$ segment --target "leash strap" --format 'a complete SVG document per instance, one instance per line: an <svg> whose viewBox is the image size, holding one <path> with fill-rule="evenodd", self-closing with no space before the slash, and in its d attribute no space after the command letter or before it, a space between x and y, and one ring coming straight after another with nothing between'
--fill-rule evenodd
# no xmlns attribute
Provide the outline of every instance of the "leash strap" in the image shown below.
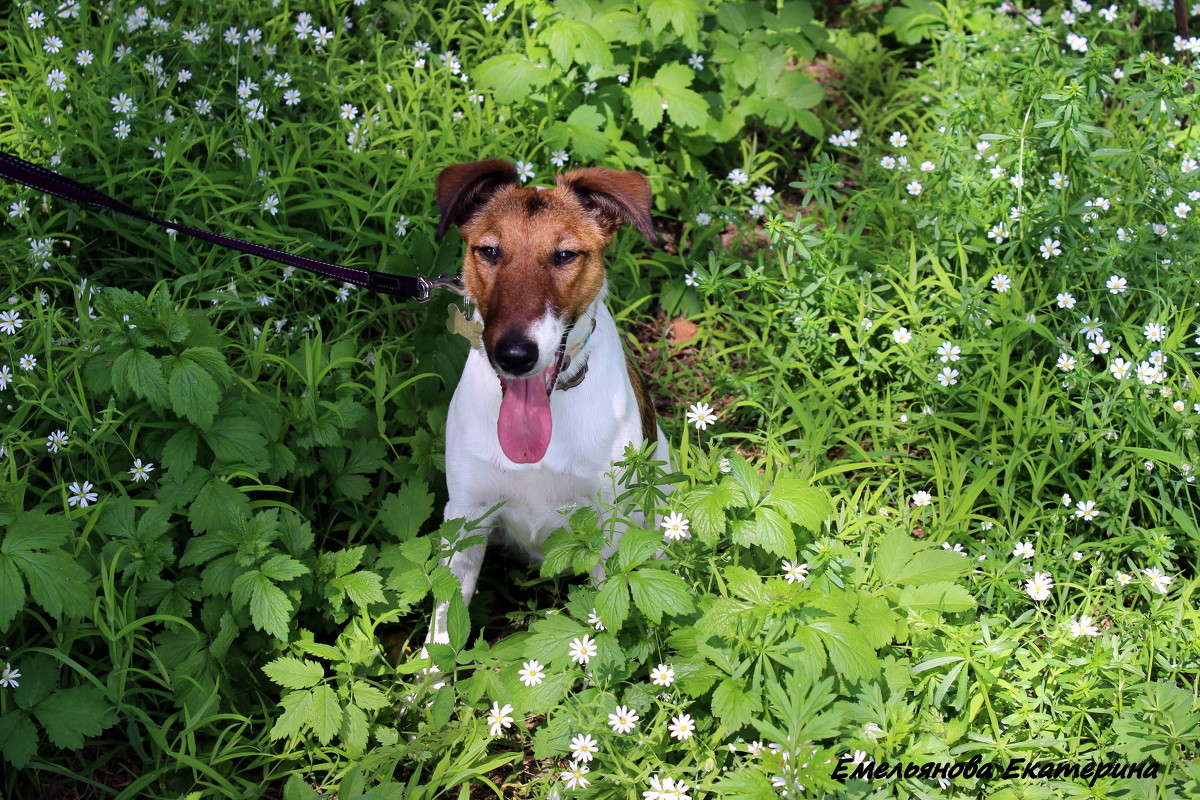
<svg viewBox="0 0 1200 800"><path fill-rule="evenodd" d="M40 166L32 164L0 150L0 177L75 203L94 206L139 219L219 245L365 288L372 291L425 302L434 288L456 290L453 280L443 277L432 281L420 276L402 276L348 267L293 254L272 248L235 239L190 226L157 218L123 203L100 191Z"/></svg>

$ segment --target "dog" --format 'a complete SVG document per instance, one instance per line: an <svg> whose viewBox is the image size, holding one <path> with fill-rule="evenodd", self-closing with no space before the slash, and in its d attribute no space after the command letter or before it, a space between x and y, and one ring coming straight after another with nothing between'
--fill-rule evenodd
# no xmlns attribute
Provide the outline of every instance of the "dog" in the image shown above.
<svg viewBox="0 0 1200 800"><path fill-rule="evenodd" d="M656 458L667 462L668 446L638 369L626 356L613 318L605 303L607 284L603 250L626 221L652 244L659 242L651 217L652 192L644 175L595 166L559 174L553 188L520 187L516 167L503 159L451 165L436 178L436 194L441 216L435 239L440 242L452 225L458 226L464 240L463 283L477 323L482 325L478 346L471 349L449 408L446 430L447 519L481 520L488 541L504 537L533 561L541 560L543 542L566 521L562 510L598 502L611 509L614 500L613 463L622 457L627 445L656 441ZM473 595L487 545L477 544L452 554L445 563L459 580L465 604ZM448 643L448 602L437 603L427 642ZM620 536L617 530L601 552L606 557L614 553ZM603 569L597 566L592 580L603 582Z"/></svg>

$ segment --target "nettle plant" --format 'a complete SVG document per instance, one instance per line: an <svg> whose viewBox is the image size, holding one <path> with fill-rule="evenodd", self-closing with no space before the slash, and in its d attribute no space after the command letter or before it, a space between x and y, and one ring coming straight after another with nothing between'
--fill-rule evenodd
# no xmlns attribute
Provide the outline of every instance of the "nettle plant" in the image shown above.
<svg viewBox="0 0 1200 800"><path fill-rule="evenodd" d="M815 20L810 2L791 2L775 7L753 2L703 2L699 0L656 0L634 3L575 0L552 4L520 1L513 4L511 19L497 23L508 38L507 51L478 63L472 74L498 104L546 115L540 135L550 147L586 161L600 160L666 178L656 189L656 202L662 210L686 205L685 179L705 173L718 147L729 153L722 160L742 165L734 140L750 125L764 125L783 133L798 130L815 137L824 130L812 109L824 98L824 90L802 67L829 45L826 31Z"/></svg>

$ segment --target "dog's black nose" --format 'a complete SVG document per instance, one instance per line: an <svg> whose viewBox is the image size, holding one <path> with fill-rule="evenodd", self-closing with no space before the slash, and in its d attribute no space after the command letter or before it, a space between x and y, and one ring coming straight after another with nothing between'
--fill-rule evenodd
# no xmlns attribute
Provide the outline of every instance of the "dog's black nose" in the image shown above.
<svg viewBox="0 0 1200 800"><path fill-rule="evenodd" d="M506 336L498 340L495 350L495 358L498 366L504 371L516 376L523 376L532 369L538 360L538 348L535 342L520 336Z"/></svg>

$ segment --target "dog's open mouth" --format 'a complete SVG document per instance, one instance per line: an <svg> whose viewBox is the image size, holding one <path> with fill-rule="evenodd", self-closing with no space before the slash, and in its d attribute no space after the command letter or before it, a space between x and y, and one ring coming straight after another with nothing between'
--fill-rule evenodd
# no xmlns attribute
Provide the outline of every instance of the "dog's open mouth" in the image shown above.
<svg viewBox="0 0 1200 800"><path fill-rule="evenodd" d="M511 379L500 376L502 398L498 422L498 437L505 455L515 463L537 463L544 457L550 442L552 431L550 396L556 385L563 363L569 330L564 333L553 362L542 373L526 378Z"/></svg>

